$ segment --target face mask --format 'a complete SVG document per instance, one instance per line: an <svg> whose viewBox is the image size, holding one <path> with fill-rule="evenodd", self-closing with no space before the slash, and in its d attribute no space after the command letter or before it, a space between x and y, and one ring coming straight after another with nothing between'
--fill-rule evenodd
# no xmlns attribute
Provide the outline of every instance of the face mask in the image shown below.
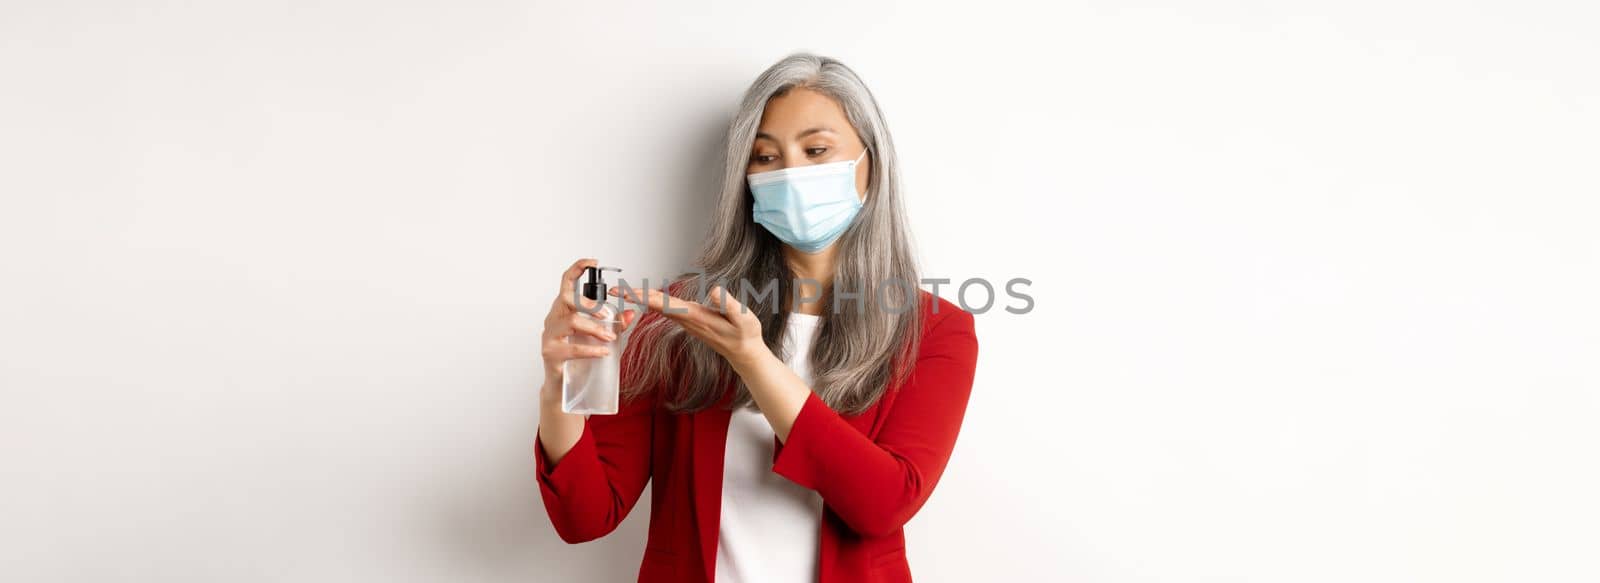
<svg viewBox="0 0 1600 583"><path fill-rule="evenodd" d="M748 175L747 182L754 199L754 219L781 241L806 253L818 253L843 234L862 206L856 187L856 167L866 154L865 149L856 160L787 168Z"/></svg>

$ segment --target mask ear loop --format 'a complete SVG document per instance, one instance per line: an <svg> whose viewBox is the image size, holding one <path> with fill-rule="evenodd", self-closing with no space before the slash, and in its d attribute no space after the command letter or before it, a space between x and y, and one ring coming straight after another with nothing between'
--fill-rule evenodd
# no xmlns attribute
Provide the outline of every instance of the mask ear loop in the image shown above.
<svg viewBox="0 0 1600 583"><path fill-rule="evenodd" d="M851 167L853 169L859 166L859 163L863 160L870 149L870 147L864 147L863 151L856 160L852 162ZM869 189L870 187L870 180L869 182ZM852 184L852 191L854 188ZM860 196L859 192L857 196Z"/></svg>

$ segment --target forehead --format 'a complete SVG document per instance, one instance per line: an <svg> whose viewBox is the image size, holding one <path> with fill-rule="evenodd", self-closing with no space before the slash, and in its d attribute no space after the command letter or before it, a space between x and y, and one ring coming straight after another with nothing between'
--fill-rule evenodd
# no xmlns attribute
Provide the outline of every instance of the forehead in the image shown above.
<svg viewBox="0 0 1600 583"><path fill-rule="evenodd" d="M760 123L759 132L780 140L792 139L800 132L813 127L825 127L841 133L855 133L840 103L830 97L808 88L797 87L779 96L771 98L766 105Z"/></svg>

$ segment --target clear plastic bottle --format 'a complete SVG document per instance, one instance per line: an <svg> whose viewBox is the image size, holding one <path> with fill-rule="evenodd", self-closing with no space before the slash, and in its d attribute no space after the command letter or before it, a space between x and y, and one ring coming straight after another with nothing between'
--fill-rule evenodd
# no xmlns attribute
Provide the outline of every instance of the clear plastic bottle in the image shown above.
<svg viewBox="0 0 1600 583"><path fill-rule="evenodd" d="M575 344L607 346L611 351L606 356L569 359L563 363L562 411L572 414L616 414L619 407L620 381L620 361L623 341L619 339L608 342L589 335L575 332L568 339ZM607 290L602 271L620 271L620 269L608 267L587 267L586 272L587 282L581 285L583 296L603 303L598 310L591 313L580 311L584 316L594 318L603 328L614 331L618 330L618 317L613 307L606 303Z"/></svg>

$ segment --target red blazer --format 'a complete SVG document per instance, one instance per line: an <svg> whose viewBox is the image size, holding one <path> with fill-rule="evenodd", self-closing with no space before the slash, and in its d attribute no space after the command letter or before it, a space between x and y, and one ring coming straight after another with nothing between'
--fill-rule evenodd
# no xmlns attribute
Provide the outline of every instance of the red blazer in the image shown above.
<svg viewBox="0 0 1600 583"><path fill-rule="evenodd" d="M927 500L946 465L964 415L973 380L977 351L973 316L949 302L924 292L924 329L915 367L909 378L860 415L841 416L812 393L800 411L786 443L778 442L772 471L819 493L824 503L819 552L819 582L910 582L903 526ZM655 399L638 398L623 404L617 415L589 417L578 441L559 464L551 464L536 438L537 475L544 506L560 538L572 544L591 540L612 532L633 507L647 482L654 481L648 538L638 578L639 582L712 582L715 572L724 450L731 412L723 406L731 399L731 390L719 405L691 414L668 413Z"/></svg>

